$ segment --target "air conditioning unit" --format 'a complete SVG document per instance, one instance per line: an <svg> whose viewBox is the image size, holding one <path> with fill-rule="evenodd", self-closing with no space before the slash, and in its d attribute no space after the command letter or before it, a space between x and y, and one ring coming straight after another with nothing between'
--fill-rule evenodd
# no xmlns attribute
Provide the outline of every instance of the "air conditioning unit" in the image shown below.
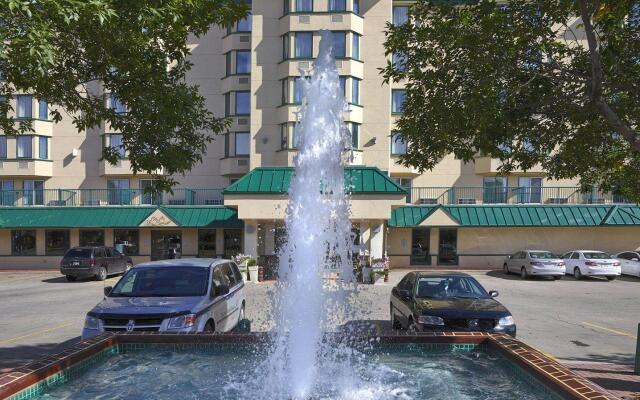
<svg viewBox="0 0 640 400"><path fill-rule="evenodd" d="M554 198L549 198L548 201L549 204L566 204L568 203L568 199L565 197L558 197Z"/></svg>
<svg viewBox="0 0 640 400"><path fill-rule="evenodd" d="M238 79L238 83L241 84L248 84L249 82L249 78L245 77L242 77Z"/></svg>
<svg viewBox="0 0 640 400"><path fill-rule="evenodd" d="M309 24L310 22L310 16L306 15L302 15L298 17L298 21L301 24Z"/></svg>
<svg viewBox="0 0 640 400"><path fill-rule="evenodd" d="M298 63L298 67L302 69L309 69L310 67L310 63L307 61L303 61Z"/></svg>
<svg viewBox="0 0 640 400"><path fill-rule="evenodd" d="M67 202L64 200L53 200L48 202L48 206L66 206Z"/></svg>
<svg viewBox="0 0 640 400"><path fill-rule="evenodd" d="M248 119L246 118L240 118L237 120L237 124L240 125L247 125L248 123Z"/></svg>
<svg viewBox="0 0 640 400"><path fill-rule="evenodd" d="M605 204L606 202L605 198L596 198L592 199L592 204Z"/></svg>
<svg viewBox="0 0 640 400"><path fill-rule="evenodd" d="M204 203L206 205L223 205L223 200L215 199L208 199L210 200L205 200Z"/></svg>
<svg viewBox="0 0 640 400"><path fill-rule="evenodd" d="M170 205L177 205L175 206L185 205L185 200L169 200L168 203Z"/></svg>
<svg viewBox="0 0 640 400"><path fill-rule="evenodd" d="M343 16L341 15L332 15L331 20L331 22L335 23L339 23L343 22Z"/></svg>
<svg viewBox="0 0 640 400"><path fill-rule="evenodd" d="M249 43L250 41L250 36L244 35L239 37L239 42L244 43Z"/></svg>
<svg viewBox="0 0 640 400"><path fill-rule="evenodd" d="M434 205L438 204L438 200L435 198L422 198L418 199L418 204L423 205Z"/></svg>
<svg viewBox="0 0 640 400"><path fill-rule="evenodd" d="M476 199L474 198L462 198L458 199L458 204L465 205L475 205L476 203Z"/></svg>
<svg viewBox="0 0 640 400"><path fill-rule="evenodd" d="M18 169L27 169L29 167L29 163L26 161L20 161L18 164Z"/></svg>
<svg viewBox="0 0 640 400"><path fill-rule="evenodd" d="M337 68L342 68L343 64L342 60L337 60L336 59L335 64Z"/></svg>
<svg viewBox="0 0 640 400"><path fill-rule="evenodd" d="M247 159L238 159L237 161L237 165L240 166L248 166L249 164L249 160Z"/></svg>

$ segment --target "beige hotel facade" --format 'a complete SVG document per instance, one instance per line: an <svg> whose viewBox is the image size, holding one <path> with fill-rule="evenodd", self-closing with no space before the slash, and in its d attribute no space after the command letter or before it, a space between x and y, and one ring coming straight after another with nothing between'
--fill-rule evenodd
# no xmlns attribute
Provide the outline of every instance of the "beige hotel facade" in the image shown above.
<svg viewBox="0 0 640 400"><path fill-rule="evenodd" d="M409 2L386 0L253 0L251 16L228 29L215 28L191 44L193 66L187 80L198 86L212 112L232 118L231 131L211 144L202 162L184 176L180 176L173 194L152 195L144 191L155 177L132 173L125 151L117 166L100 161L102 146L119 146L122 137L105 126L78 133L68 117L56 124L49 119L49 105L24 92L12 99L17 117L33 119L35 133L18 137L0 136L0 268L57 268L61 255L72 246L105 244L130 254L135 262L165 258L174 250L184 257L229 256L239 252L259 257L262 263L273 263L281 236L287 190L296 151L295 123L301 96L298 84L301 70L309 70L318 50L320 29L333 31L337 58L336 62L349 108L344 117L353 139L353 158L345 172L353 186L351 199L354 239L373 258L389 257L393 267L466 268L500 268L505 255L524 248L546 249L560 253L579 247L615 252L640 248L640 210L614 193L580 192L575 181L549 180L543 170L535 168L500 177L498 161L482 156L467 164L448 156L426 174L397 163L408 145L392 132L404 98L403 83L385 84L378 70L394 59L384 55L385 24L405 22ZM112 107L124 107L106 92L105 99Z"/></svg>

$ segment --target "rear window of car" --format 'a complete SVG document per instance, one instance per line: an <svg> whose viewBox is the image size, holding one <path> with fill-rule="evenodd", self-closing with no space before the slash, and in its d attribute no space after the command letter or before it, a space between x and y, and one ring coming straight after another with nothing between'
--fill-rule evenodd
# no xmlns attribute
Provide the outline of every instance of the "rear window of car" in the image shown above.
<svg viewBox="0 0 640 400"><path fill-rule="evenodd" d="M88 248L76 248L68 250L64 257L73 258L91 258L92 253L92 249Z"/></svg>
<svg viewBox="0 0 640 400"><path fill-rule="evenodd" d="M608 259L612 257L603 252L584 252L584 257L587 259Z"/></svg>
<svg viewBox="0 0 640 400"><path fill-rule="evenodd" d="M532 259L556 259L559 257L549 252L530 252L529 254Z"/></svg>

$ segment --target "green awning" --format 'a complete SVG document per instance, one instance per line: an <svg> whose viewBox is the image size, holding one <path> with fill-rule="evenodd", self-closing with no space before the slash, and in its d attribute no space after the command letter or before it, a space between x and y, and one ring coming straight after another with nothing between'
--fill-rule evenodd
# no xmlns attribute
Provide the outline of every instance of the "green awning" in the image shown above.
<svg viewBox="0 0 640 400"><path fill-rule="evenodd" d="M237 219L237 210L226 207L165 207L161 209L181 227L214 228L242 228L242 221Z"/></svg>
<svg viewBox="0 0 640 400"><path fill-rule="evenodd" d="M259 167L254 169L236 182L228 187L224 191L225 194L284 194L288 192L289 186L295 171L292 167ZM376 167L367 167L357 166L355 167L345 167L344 173L345 183L348 192L355 194L405 194L406 191L385 174Z"/></svg>
<svg viewBox="0 0 640 400"><path fill-rule="evenodd" d="M640 206L586 205L452 205L450 206L406 206L393 210L392 217L388 222L390 227L416 227L439 207L462 227L565 227L598 226L640 225Z"/></svg>
<svg viewBox="0 0 640 400"><path fill-rule="evenodd" d="M0 228L91 228L95 227L130 228L139 226L156 208L152 207L35 207L13 208L0 209Z"/></svg>

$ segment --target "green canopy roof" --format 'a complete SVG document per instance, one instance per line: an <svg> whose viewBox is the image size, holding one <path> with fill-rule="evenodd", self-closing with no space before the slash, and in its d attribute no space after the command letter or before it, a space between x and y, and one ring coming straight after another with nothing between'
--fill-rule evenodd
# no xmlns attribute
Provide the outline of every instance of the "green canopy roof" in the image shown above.
<svg viewBox="0 0 640 400"><path fill-rule="evenodd" d="M553 227L596 226L640 225L640 206L586 205L452 205L450 206L407 206L394 209L391 218L387 223L392 227L411 227L419 225L439 207L461 226L472 227Z"/></svg>
<svg viewBox="0 0 640 400"><path fill-rule="evenodd" d="M254 169L236 182L228 187L224 191L225 194L243 194L247 193L256 194L283 194L288 192L289 186L292 178L295 172L293 167L259 167ZM368 167L359 166L355 167L345 167L344 172L345 184L349 193L360 194L387 194L391 193L404 194L405 190L397 184L384 173L375 167Z"/></svg>
<svg viewBox="0 0 640 400"><path fill-rule="evenodd" d="M225 228L242 228L242 222L237 217L237 210L226 207L166 207L161 209L173 220L180 226L187 227L195 227L202 228L206 227Z"/></svg>

